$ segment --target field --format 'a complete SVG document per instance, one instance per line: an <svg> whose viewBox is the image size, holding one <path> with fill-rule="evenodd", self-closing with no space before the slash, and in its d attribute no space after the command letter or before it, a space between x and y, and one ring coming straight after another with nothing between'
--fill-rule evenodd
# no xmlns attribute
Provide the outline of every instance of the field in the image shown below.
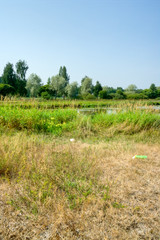
<svg viewBox="0 0 160 240"><path fill-rule="evenodd" d="M0 102L0 222L0 238L5 240L12 239L30 239L39 240L53 239L57 240L64 239L92 239L96 240L111 239L160 239L160 188L160 110L151 106L158 106L160 102L148 101L95 101L91 102L81 101L57 101L43 102L32 100L13 100L7 99ZM97 112L79 112L76 108L96 108ZM147 155L147 159L131 158L135 155ZM104 110L105 106L116 110L107 114Z"/></svg>

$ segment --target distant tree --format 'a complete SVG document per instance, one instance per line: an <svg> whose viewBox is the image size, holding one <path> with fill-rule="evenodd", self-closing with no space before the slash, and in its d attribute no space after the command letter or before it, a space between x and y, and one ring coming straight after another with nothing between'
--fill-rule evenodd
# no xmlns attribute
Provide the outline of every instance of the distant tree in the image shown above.
<svg viewBox="0 0 160 240"><path fill-rule="evenodd" d="M21 96L26 96L27 94L26 85L27 81L25 80L21 80L17 75L16 78L16 93L20 95Z"/></svg>
<svg viewBox="0 0 160 240"><path fill-rule="evenodd" d="M28 67L27 63L23 60L24 61L20 60L16 63L16 72L19 77L19 79L25 81L26 80L25 76L26 78L26 73L29 67Z"/></svg>
<svg viewBox="0 0 160 240"><path fill-rule="evenodd" d="M160 87L157 87L157 96L160 97Z"/></svg>
<svg viewBox="0 0 160 240"><path fill-rule="evenodd" d="M112 96L105 90L101 90L99 93L100 100L101 99L112 99Z"/></svg>
<svg viewBox="0 0 160 240"><path fill-rule="evenodd" d="M142 94L146 95L149 99L150 97L150 90L148 89L144 89L142 92Z"/></svg>
<svg viewBox="0 0 160 240"><path fill-rule="evenodd" d="M65 80L65 85L67 86L69 83L70 76L67 74L67 70L65 66L62 67L62 65L59 70L59 76L63 77Z"/></svg>
<svg viewBox="0 0 160 240"><path fill-rule="evenodd" d="M90 93L91 94L93 89L92 80L92 79L86 76L82 79L81 84L81 95L86 95Z"/></svg>
<svg viewBox="0 0 160 240"><path fill-rule="evenodd" d="M115 89L112 87L104 86L102 90L103 90L107 91L108 94L116 93L116 89Z"/></svg>
<svg viewBox="0 0 160 240"><path fill-rule="evenodd" d="M73 99L75 99L77 97L78 93L78 83L77 82L73 82L73 83L67 85L66 90L68 98Z"/></svg>
<svg viewBox="0 0 160 240"><path fill-rule="evenodd" d="M130 84L125 90L128 92L132 92L132 93L136 92L137 88L137 86L133 84Z"/></svg>
<svg viewBox="0 0 160 240"><path fill-rule="evenodd" d="M143 91L143 89L138 89L137 88L136 93L142 93Z"/></svg>
<svg viewBox="0 0 160 240"><path fill-rule="evenodd" d="M47 85L50 85L51 81L51 80L50 76L47 81Z"/></svg>
<svg viewBox="0 0 160 240"><path fill-rule="evenodd" d="M51 85L45 84L47 85L44 85L40 87L38 95L41 96L42 96L42 93L45 92L46 93L47 92L50 97L54 96L55 95L55 91L52 90L50 86Z"/></svg>
<svg viewBox="0 0 160 240"><path fill-rule="evenodd" d="M115 94L114 99L118 100L119 99L126 99L126 96L122 90L117 90Z"/></svg>
<svg viewBox="0 0 160 240"><path fill-rule="evenodd" d="M150 89L150 98L154 98L158 97L158 92L156 87L155 84L151 84Z"/></svg>
<svg viewBox="0 0 160 240"><path fill-rule="evenodd" d="M32 97L37 97L39 92L39 90L41 86L41 78L35 74L32 73L29 77L27 81L26 88L29 96Z"/></svg>
<svg viewBox="0 0 160 240"><path fill-rule="evenodd" d="M14 71L13 64L9 63L7 63L4 69L1 81L3 84L7 84L15 88L16 90L17 84L16 79L16 75Z"/></svg>
<svg viewBox="0 0 160 240"><path fill-rule="evenodd" d="M59 96L59 97L63 97L65 94L66 81L62 76L58 75L54 76L51 78L51 81L50 86L51 90L55 92L55 98Z"/></svg>
<svg viewBox="0 0 160 240"><path fill-rule="evenodd" d="M148 99L148 98L145 94L141 93L126 93L127 100L128 99L137 99L135 100L144 99Z"/></svg>
<svg viewBox="0 0 160 240"><path fill-rule="evenodd" d="M16 89L17 93L18 93L22 96L23 96L27 94L26 85L27 81L26 80L26 73L29 67L28 66L24 60L22 61L23 60L19 60L16 64L16 76L17 84L16 82L17 86Z"/></svg>
<svg viewBox="0 0 160 240"><path fill-rule="evenodd" d="M102 88L101 84L97 81L95 87L94 85L94 89L93 92L95 97L98 97L99 93L102 89Z"/></svg>
<svg viewBox="0 0 160 240"><path fill-rule="evenodd" d="M150 88L148 89L144 89L143 91L143 95L144 93L147 97L148 95L148 98L154 99L154 98L158 97L158 92L156 87L155 84L151 84Z"/></svg>
<svg viewBox="0 0 160 240"><path fill-rule="evenodd" d="M124 89L121 87L117 87L116 91L120 90L120 91L124 92Z"/></svg>

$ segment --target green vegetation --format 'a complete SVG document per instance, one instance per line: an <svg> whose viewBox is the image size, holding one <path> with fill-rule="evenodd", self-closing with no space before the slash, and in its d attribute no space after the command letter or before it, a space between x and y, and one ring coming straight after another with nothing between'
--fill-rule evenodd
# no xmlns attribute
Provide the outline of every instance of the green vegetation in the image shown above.
<svg viewBox="0 0 160 240"><path fill-rule="evenodd" d="M111 234L117 233L117 228L125 240L130 235L137 239L141 236L141 232L133 232L134 227L126 231L129 223L136 219L137 225L144 216L144 224L150 224L151 231L147 236L157 239L159 219L156 213L159 206L158 193L159 167L160 141L160 110L152 107L159 104L158 100L131 101L125 100L121 101L105 100L98 101L66 100L43 101L39 99L29 100L25 98L21 99L5 97L0 103L0 193L2 228L0 237L10 236L5 233L14 231L14 239L25 239L28 231L33 233L31 239L36 236L39 240L43 233L49 234L53 239L57 239L57 231L66 236L66 231L70 234L68 239L85 239L90 233L86 232L86 224L90 226L89 230L94 229L92 235L94 240L95 228L99 237L99 227L103 233L105 223ZM131 159L135 154L147 155L147 159ZM13 220L16 228L10 227ZM107 114L106 110L107 106L111 108ZM148 199L152 200L148 208ZM121 227L121 223L125 226L125 230ZM23 223L18 223L20 218ZM74 141L69 140L74 137ZM155 217L152 219L153 213ZM144 231L143 236L146 236Z"/></svg>
<svg viewBox="0 0 160 240"><path fill-rule="evenodd" d="M0 108L0 126L6 127L10 129L25 130L35 132L53 133L54 134L59 135L67 133L83 137L83 134L88 135L95 135L100 134L104 131L109 131L112 129L114 134L120 132L133 134L141 131L146 130L153 129L159 131L160 127L160 115L155 113L160 112L151 108L145 109L140 109L135 105L128 105L126 104L123 110L119 109L115 110L118 113L114 112L109 114L105 113L106 109L97 109L97 112L92 113L92 111L87 115L79 112L75 109L65 109L45 110L41 105L40 109L36 108L31 108L32 105L11 105L7 104Z"/></svg>
<svg viewBox="0 0 160 240"><path fill-rule="evenodd" d="M91 77L86 76L81 80L81 84L79 87L77 82L69 83L70 77L67 72L67 68L65 66L61 66L58 74L48 78L47 84L43 85L41 78L37 74L33 73L26 80L26 73L29 68L25 61L20 60L15 65L16 71L12 63L7 63L4 69L2 76L0 76L0 87L3 91L0 90L0 95L4 96L9 95L15 96L32 97L40 97L45 100L62 99L81 99L85 100L104 99L111 99L115 100L124 99L160 99L160 86L156 87L154 83L151 84L149 89L138 89L136 85L130 84L125 90L121 87L114 88L106 86L102 86L98 80L94 86ZM7 91L4 88L4 84L8 86Z"/></svg>

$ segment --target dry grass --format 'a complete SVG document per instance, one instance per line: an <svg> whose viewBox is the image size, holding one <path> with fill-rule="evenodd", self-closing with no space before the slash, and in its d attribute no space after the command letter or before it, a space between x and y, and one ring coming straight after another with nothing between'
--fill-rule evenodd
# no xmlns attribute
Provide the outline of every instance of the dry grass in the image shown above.
<svg viewBox="0 0 160 240"><path fill-rule="evenodd" d="M159 143L155 144L147 143L137 143L132 140L124 140L120 139L107 142L93 143L76 142L70 143L68 139L55 138L38 135L27 136L25 133L18 133L10 136L4 135L0 136L0 211L0 239L6 240L13 239L21 240L28 239L38 240L53 239L57 240L64 239L72 239L76 240L83 239L88 240L92 239L96 240L115 239L160 239L160 187L160 147ZM135 154L147 155L148 159L131 159Z"/></svg>

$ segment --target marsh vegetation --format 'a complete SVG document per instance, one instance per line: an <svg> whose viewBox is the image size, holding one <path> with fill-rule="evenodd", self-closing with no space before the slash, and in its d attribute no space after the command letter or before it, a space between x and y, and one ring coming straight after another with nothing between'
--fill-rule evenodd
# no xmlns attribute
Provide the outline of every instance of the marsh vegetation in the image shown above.
<svg viewBox="0 0 160 240"><path fill-rule="evenodd" d="M0 201L0 224L1 228L0 235L2 239L109 239L159 239L159 205L159 194L160 164L159 160L160 152L160 118L159 109L155 109L151 106L147 108L149 102L121 101L117 102L105 101L100 102L52 101L48 102L28 101L7 101L1 102L0 113ZM80 103L84 108L96 106L99 110L90 115L76 111L77 107L81 110ZM103 104L107 107L116 107L118 111L108 114L100 110ZM147 159L131 159L136 154L147 155ZM74 138L75 142L70 142L70 138ZM142 110L139 106L145 106Z"/></svg>

